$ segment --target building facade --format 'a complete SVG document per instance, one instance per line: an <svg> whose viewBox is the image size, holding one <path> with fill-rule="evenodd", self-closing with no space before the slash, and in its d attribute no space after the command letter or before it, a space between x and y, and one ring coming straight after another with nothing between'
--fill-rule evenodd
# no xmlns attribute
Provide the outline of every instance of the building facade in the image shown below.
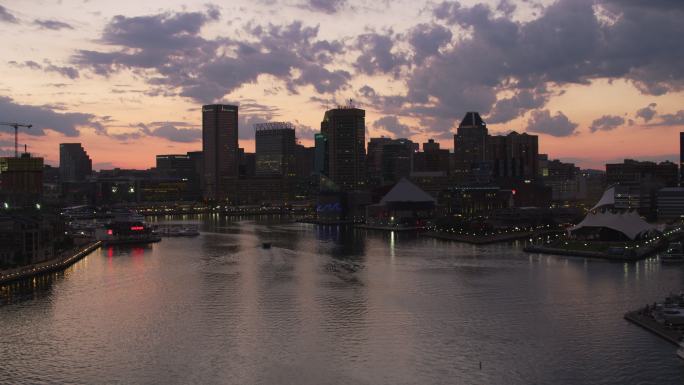
<svg viewBox="0 0 684 385"><path fill-rule="evenodd" d="M343 191L363 190L365 186L365 110L356 108L352 106L345 106L326 111L321 126L321 132L327 140L327 177Z"/></svg>
<svg viewBox="0 0 684 385"><path fill-rule="evenodd" d="M60 163L59 167L60 179L63 182L78 182L87 179L92 173L92 161L80 143L60 143Z"/></svg>
<svg viewBox="0 0 684 385"><path fill-rule="evenodd" d="M214 104L216 105L203 105L202 110L202 127L204 170L203 180L204 184L203 194L204 200L215 201L222 201L234 199L237 190L236 181L238 177L239 167L238 140L238 106L230 105Z"/></svg>
<svg viewBox="0 0 684 385"><path fill-rule="evenodd" d="M0 205L19 206L33 206L42 202L43 184L43 158L36 157L32 157L27 152L18 157L6 157L0 158Z"/></svg>
<svg viewBox="0 0 684 385"><path fill-rule="evenodd" d="M256 173L257 176L294 176L296 172L296 142L294 125L288 122L269 122L255 125Z"/></svg>

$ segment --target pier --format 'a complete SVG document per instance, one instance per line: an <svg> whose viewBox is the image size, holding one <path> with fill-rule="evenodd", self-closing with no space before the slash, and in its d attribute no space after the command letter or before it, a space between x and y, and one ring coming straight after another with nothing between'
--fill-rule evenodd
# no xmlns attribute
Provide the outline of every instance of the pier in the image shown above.
<svg viewBox="0 0 684 385"><path fill-rule="evenodd" d="M640 309L625 314L624 318L629 321L638 325L648 330L670 342L678 346L684 339L684 294L680 293L679 295L671 294L661 303L655 303L652 305L647 305Z"/></svg>
<svg viewBox="0 0 684 385"><path fill-rule="evenodd" d="M101 246L101 241L94 241L84 247L80 247L76 250L72 250L58 257L45 261L0 272L0 284L4 284L19 280L57 271L63 270L80 260Z"/></svg>

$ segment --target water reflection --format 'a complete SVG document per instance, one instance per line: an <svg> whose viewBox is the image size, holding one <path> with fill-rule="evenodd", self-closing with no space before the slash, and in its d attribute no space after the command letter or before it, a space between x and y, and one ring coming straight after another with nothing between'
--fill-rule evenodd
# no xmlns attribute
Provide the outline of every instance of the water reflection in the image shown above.
<svg viewBox="0 0 684 385"><path fill-rule="evenodd" d="M0 377L10 383L102 383L191 383L406 384L429 383L599 383L608 384L641 383L677 384L684 375L684 369L668 344L621 319L625 311L662 297L683 282L682 267L662 267L656 258L629 264L523 253L517 245L476 246L419 237L415 233L370 231L346 227L299 224L282 218L232 218L210 215L168 219L200 222L200 236L193 238L170 238L148 246L105 247L62 273L0 287L1 356ZM272 249L262 249L262 242L272 242Z"/></svg>

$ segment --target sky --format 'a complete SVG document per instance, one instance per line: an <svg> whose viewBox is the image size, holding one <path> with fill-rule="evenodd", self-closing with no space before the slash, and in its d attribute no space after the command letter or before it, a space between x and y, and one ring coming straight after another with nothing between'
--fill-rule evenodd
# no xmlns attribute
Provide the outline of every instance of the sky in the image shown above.
<svg viewBox="0 0 684 385"><path fill-rule="evenodd" d="M156 155L201 150L201 104L227 103L240 105L240 146L251 152L254 148L254 123L269 121L290 121L296 125L298 141L309 147L326 109L351 102L366 111L367 136L405 137L421 143L432 137L451 150L456 127L466 111L479 111L494 135L514 131L539 134L540 152L585 168L603 168L605 163L630 158L659 161L678 159L678 131L684 131L684 4L682 0L464 0L460 1L350 0L242 0L197 2L170 0L62 0L0 1L0 121L34 124L30 130L21 130L19 143L54 166L59 162L58 143L82 142L97 168L153 168ZM0 155L13 153L13 128L0 126Z"/></svg>

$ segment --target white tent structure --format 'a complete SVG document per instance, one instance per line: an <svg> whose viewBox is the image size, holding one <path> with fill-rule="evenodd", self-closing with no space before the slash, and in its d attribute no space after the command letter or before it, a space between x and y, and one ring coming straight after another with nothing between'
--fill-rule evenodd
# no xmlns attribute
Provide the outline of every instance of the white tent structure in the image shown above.
<svg viewBox="0 0 684 385"><path fill-rule="evenodd" d="M615 204L615 188L616 187L612 186L606 190L597 204L592 207L590 211L594 211L599 209L608 207L612 208Z"/></svg>
<svg viewBox="0 0 684 385"><path fill-rule="evenodd" d="M605 228L613 230L623 234L631 240L657 230L654 226L649 224L645 221L634 211L616 213L609 211L595 211L592 209L584 219L579 224L567 230L570 234L582 229L591 228Z"/></svg>

